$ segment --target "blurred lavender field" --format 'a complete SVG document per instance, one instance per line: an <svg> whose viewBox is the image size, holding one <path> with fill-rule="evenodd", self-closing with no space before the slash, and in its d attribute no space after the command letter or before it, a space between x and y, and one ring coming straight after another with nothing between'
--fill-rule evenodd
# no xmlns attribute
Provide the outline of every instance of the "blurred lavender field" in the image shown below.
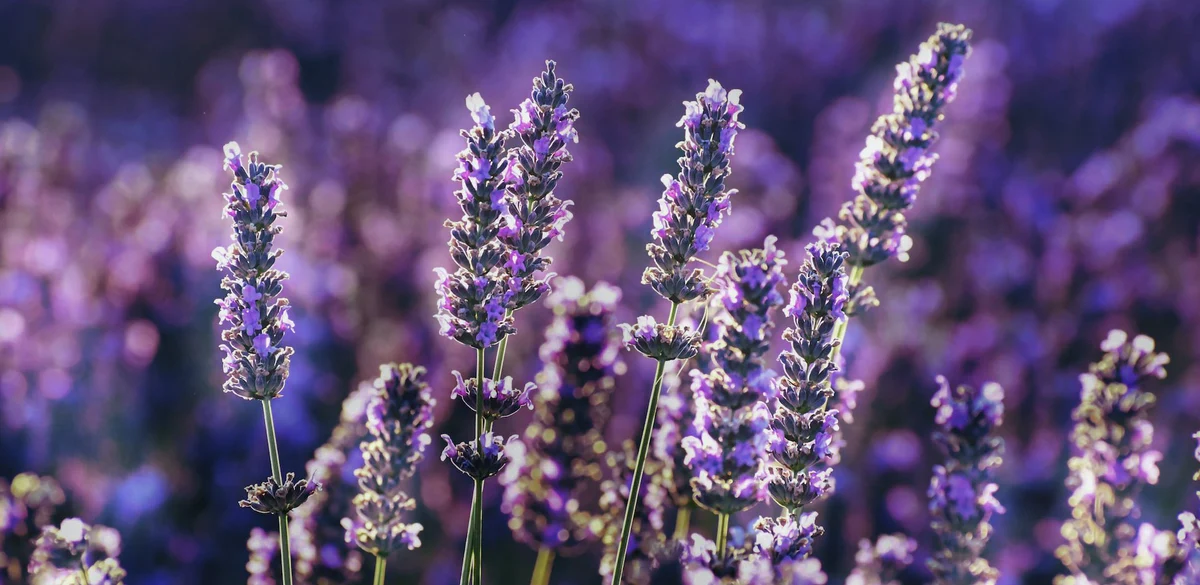
<svg viewBox="0 0 1200 585"><path fill-rule="evenodd" d="M865 382L837 471L838 493L822 507L827 534L815 551L834 582L843 582L861 538L902 531L927 548L933 537L925 493L938 451L931 440L935 375L975 385L994 379L1007 391L1006 460L995 472L1007 513L996 518L989 554L1004 583L1048 583L1063 571L1054 554L1066 518L1068 440L1082 372L1111 328L1150 334L1171 357L1170 378L1154 385L1155 447L1164 452L1160 481L1143 493L1144 518L1167 528L1194 503L1192 433L1200 429L1200 47L1200 3L1190 0L845 1L836 3L591 0L570 3L349 0L174 1L0 2L0 479L28 471L57 478L65 499L53 520L73 514L120 530L128 584L243 583L250 529L272 523L236 505L246 483L260 480L267 456L259 408L222 393L213 248L227 243L221 145L232 139L283 167L288 183L280 268L290 273L292 373L275 415L285 469L301 470L340 422L343 400L389 360L423 364L438 402L432 434L470 435L469 411L451 406L452 371L474 364L472 352L437 335L434 267L449 265L444 219L459 216L451 175L468 121L462 98L478 90L505 125L547 58L574 85L580 140L557 194L575 202L566 238L549 246L556 272L622 289L616 322L629 323L661 302L640 281L660 175L674 167L680 106L712 77L743 91L744 122L729 184L740 192L706 259L778 236L793 278L815 225L849 197L855 161L874 118L890 108L893 69L943 20L974 28L973 53L935 150L942 156L910 218L911 260L875 269L870 279L882 303L849 330L845 350L851 376ZM416 475L423 548L392 555L393 582L439 585L458 579L472 486L430 452ZM490 584L526 583L536 552L513 539L494 484L487 493L484 534ZM654 363L627 353L612 392L606 440L616 446L639 433ZM539 302L522 312L508 350L508 375L533 380L552 312ZM557 562L554 584L595 583L598 550ZM331 476L323 493L337 507L353 496L353 453L341 480ZM336 521L312 524L329 547L312 555L347 555ZM498 434L522 433L534 416L526 410L497 424ZM928 582L922 551L902 582ZM344 422L334 440L353 446L364 431ZM369 582L369 562L360 577L321 575L324 583ZM692 526L712 531L713 515L697 512Z"/></svg>

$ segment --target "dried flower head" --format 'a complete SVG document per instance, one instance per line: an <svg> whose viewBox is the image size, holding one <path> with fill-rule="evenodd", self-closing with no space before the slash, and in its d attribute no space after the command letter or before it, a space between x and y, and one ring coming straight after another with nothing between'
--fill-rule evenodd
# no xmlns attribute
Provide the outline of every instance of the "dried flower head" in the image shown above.
<svg viewBox="0 0 1200 585"><path fill-rule="evenodd" d="M307 479L295 480L295 474L288 472L281 485L274 477L269 477L264 483L250 485L246 487L247 498L238 502L240 507L249 508L259 513L283 516L300 506L315 492L320 489L320 485Z"/></svg>

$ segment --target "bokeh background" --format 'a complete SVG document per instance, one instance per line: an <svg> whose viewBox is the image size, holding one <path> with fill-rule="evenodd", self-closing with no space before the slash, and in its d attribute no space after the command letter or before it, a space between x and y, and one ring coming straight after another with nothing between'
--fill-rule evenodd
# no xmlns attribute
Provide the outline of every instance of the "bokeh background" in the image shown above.
<svg viewBox="0 0 1200 585"><path fill-rule="evenodd" d="M129 585L243 583L249 530L271 520L235 506L245 484L263 479L268 465L259 407L221 392L213 247L226 243L220 146L231 139L285 167L287 219L280 242L297 329L291 379L275 410L285 469L299 471L328 438L347 395L385 360L426 364L439 397L436 431L466 436L467 410L449 401L450 369L471 369L472 353L436 335L433 267L449 263L442 220L456 212L450 177L469 117L462 99L479 90L505 123L548 57L574 86L580 138L558 192L576 203L565 241L551 246L555 271L623 288L622 322L666 309L639 281L661 174L673 171L681 105L714 78L743 92L745 130L738 139L732 183L740 192L713 245L719 250L753 246L775 233L797 265L812 227L849 196L854 160L873 119L889 107L893 71L943 19L974 28L975 48L936 150L942 155L912 214L913 259L868 271L883 305L852 325L848 337L849 375L866 382L825 522L830 530L819 552L836 583L849 571L859 538L901 531L930 546L924 491L937 453L928 439L935 374L970 384L995 379L1008 390L1007 457L998 477L1008 514L1000 517L989 553L1007 583L1046 583L1060 569L1052 554L1066 510L1065 445L1081 372L1110 327L1152 334L1173 359L1154 416L1164 460L1160 484L1144 493L1145 515L1165 529L1182 508L1195 509L1191 433L1200 429L1200 47L1200 4L1191 0L848 0L837 2L658 0L519 2L348 0L12 0L0 3L0 478L30 471L58 478L66 498L55 517L74 514L121 530ZM470 495L469 483L431 455L418 474L425 547L392 558L393 581L436 585L456 579ZM535 554L513 541L490 487L485 537L491 583L526 583ZM611 441L635 436L652 376L646 359L627 354L628 370L615 387ZM531 380L550 311L540 304L520 312L506 371ZM595 583L596 554L557 564L554 583ZM516 432L527 424L527 412L501 422L499 431ZM926 579L919 565L904 575L909 584ZM698 514L694 527L711 531L713 520Z"/></svg>

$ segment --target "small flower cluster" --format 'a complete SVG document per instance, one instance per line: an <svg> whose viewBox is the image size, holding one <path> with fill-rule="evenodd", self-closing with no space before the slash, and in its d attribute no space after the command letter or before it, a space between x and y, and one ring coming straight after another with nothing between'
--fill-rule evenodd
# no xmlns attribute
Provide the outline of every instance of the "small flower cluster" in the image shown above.
<svg viewBox="0 0 1200 585"><path fill-rule="evenodd" d="M277 545L279 534L273 532L269 533L259 527L253 527L247 541L247 549L249 553L249 558L246 565L248 576L247 585L277 585L272 575L278 570L275 566L279 553Z"/></svg>
<svg viewBox="0 0 1200 585"><path fill-rule="evenodd" d="M1067 542L1056 553L1072 573L1055 581L1060 585L1079 585L1102 582L1123 585L1169 583L1184 565L1180 557L1188 552L1170 531L1159 531L1148 523L1132 524L1141 515L1136 499L1143 486L1158 482L1161 453L1152 449L1153 427L1147 415L1156 398L1140 388L1149 379L1164 379L1169 356L1155 351L1155 342L1147 336L1130 337L1123 331L1113 330L1100 347L1106 354L1081 377L1081 403L1072 414L1076 424L1072 434L1073 455L1069 461L1068 487L1073 490L1069 500L1073 518L1062 525L1062 533Z"/></svg>
<svg viewBox="0 0 1200 585"><path fill-rule="evenodd" d="M668 494L660 482L643 483L628 544L621 582L627 585L649 585L654 572L669 551L664 529L664 508ZM622 520L629 502L630 487L635 463L635 447L632 442L626 442L620 452L613 451L606 455L605 462L608 478L601 483L601 496L599 502L604 529L601 539L604 551L600 566L600 574L606 582L612 580L621 537ZM659 462L651 460L647 462L645 473L654 475Z"/></svg>
<svg viewBox="0 0 1200 585"><path fill-rule="evenodd" d="M503 510L510 515L509 525L516 539L536 549L549 549L558 553L571 552L599 536L596 521L582 504L583 490L589 482L598 482L603 477L598 454L604 451L603 428L610 415L609 394L614 387L616 376L625 368L619 358L619 344L612 334L613 313L620 298L620 289L600 282L587 292L579 279L570 277L557 280L547 303L556 313L539 353L544 366L539 378L539 392L534 398L535 421L526 430L524 444L516 443L510 451L513 461L499 478L504 490Z"/></svg>
<svg viewBox="0 0 1200 585"><path fill-rule="evenodd" d="M519 390L514 387L511 376L500 380L482 378L483 394L478 393L480 379L464 379L458 371L453 371L457 383L452 392L452 397L459 398L482 418L486 430L498 419L511 416L523 408L533 408L531 394L536 388L535 384L529 383ZM441 456L442 461L448 460L463 473L475 479L484 480L498 474L510 459L507 448L515 448L516 434L507 440L495 435L490 430L483 433L473 442L454 443L448 435L441 436L448 443Z"/></svg>
<svg viewBox="0 0 1200 585"><path fill-rule="evenodd" d="M505 315L512 294L506 291L504 267L508 254L505 246L499 239L503 215L509 209L505 191L517 180L513 163L507 156L503 145L510 132L496 129L495 120L483 99L476 93L467 98L466 105L476 123L472 128L461 132L469 146L458 154L459 167L453 175L462 187L454 193L464 214L459 221L446 221L451 235L449 242L451 257L457 267L453 274L437 267L436 290L440 298L437 315L442 335L474 348L484 348L495 344L514 331L511 318Z"/></svg>
<svg viewBox="0 0 1200 585"><path fill-rule="evenodd" d="M65 501L65 494L57 481L50 477L42 477L32 473L20 473L9 482L0 477L0 575L7 575L19 581L30 561L29 543L42 527L50 523L57 510Z"/></svg>
<svg viewBox="0 0 1200 585"><path fill-rule="evenodd" d="M816 231L818 237L841 243L852 266L867 267L893 257L905 260L912 241L905 233L907 221L904 214L912 207L922 182L928 178L937 156L928 151L938 137L934 127L944 118L944 108L954 99L963 71L963 64L970 51L971 31L963 26L941 23L936 31L909 61L897 66L893 112L882 116L876 121L861 153L852 186L858 194L843 206L839 214L840 224L827 218Z"/></svg>
<svg viewBox="0 0 1200 585"><path fill-rule="evenodd" d="M859 549L855 556L855 568L846 579L846 585L896 585L899 574L913 563L913 554L917 548L917 543L906 536L900 534L880 535L874 543L867 539L860 540ZM962 583L972 583L970 580Z"/></svg>
<svg viewBox="0 0 1200 585"><path fill-rule="evenodd" d="M432 426L434 401L424 380L425 368L393 363L380 366L380 375L374 382L375 392L368 403L366 428L371 440L362 442L363 465L354 472L360 489L353 502L357 518L345 520L347 542L354 542L367 553L383 558L402 547L411 550L420 546L419 534L423 527L418 523L408 524L403 521L404 513L415 508L416 502L404 490L404 481L412 476L431 438L424 431Z"/></svg>
<svg viewBox="0 0 1200 585"><path fill-rule="evenodd" d="M684 570L684 580L688 583L720 583L732 585L748 582L759 583L772 583L762 580L764 576L759 574L773 575L774 569L770 563L757 563L759 556L754 553L754 542L740 526L729 529L728 540L723 551L719 550L716 543L698 534L692 534L690 540L681 547L680 560Z"/></svg>
<svg viewBox="0 0 1200 585"><path fill-rule="evenodd" d="M287 214L279 209L280 193L288 187L279 177L279 166L260 163L256 152L250 152L248 164L242 164L240 146L232 142L225 146L225 168L234 174L230 193L225 193L224 212L233 222L233 245L215 248L212 254L217 263L217 269L229 272L220 285L228 294L217 301L220 322L228 325L222 334L223 368L227 378L223 389L245 399L271 400L280 395L287 379L292 348L282 346L283 335L294 328L287 300L279 296L288 274L273 267L283 250L273 249L274 238L283 230L275 221Z"/></svg>
<svg viewBox="0 0 1200 585"><path fill-rule="evenodd" d="M58 526L45 526L37 540L28 569L29 574L34 582L49 582L76 585L120 585L126 575L116 558L120 553L121 541L119 533L114 529L98 525L89 525L77 518L67 518Z"/></svg>
<svg viewBox="0 0 1200 585"><path fill-rule="evenodd" d="M929 507L938 546L928 563L938 585L995 584L998 574L981 554L993 529L989 523L992 514L1003 513L1004 509L994 495L999 486L993 481L993 470L1001 464L1004 441L994 433L1002 422L1004 391L997 383L987 383L978 389L968 386L951 387L944 377L938 376L939 389L930 401L935 409L938 428L932 437L948 455L945 463L934 467L928 494L930 499Z"/></svg>
<svg viewBox="0 0 1200 585"><path fill-rule="evenodd" d="M479 439L467 442L454 443L448 435L443 434L442 438L447 444L441 454L441 461L449 461L461 472L474 479L483 480L497 475L510 460L509 449L514 449L517 441L517 436L513 435L506 439L486 431Z"/></svg>
<svg viewBox="0 0 1200 585"><path fill-rule="evenodd" d="M726 253L721 258L716 277L721 284L720 300L724 310L716 319L720 333L717 341L707 347L715 366L707 375L694 369L692 388L696 412L693 425L697 435L684 438L682 444L687 454L684 461L693 469L691 483L696 504L717 514L733 514L748 508L764 498L763 471L766 462L767 438L771 420L767 404L775 397L774 372L766 367L764 355L769 349L773 330L772 311L784 301L777 288L784 279L781 268L787 263L782 253L774 247L775 238L768 236L762 249L745 250L738 254Z"/></svg>
<svg viewBox="0 0 1200 585"><path fill-rule="evenodd" d="M570 202L559 200L553 192L562 175L559 169L562 164L572 160L565 144L579 141L574 124L579 115L578 110L566 108L573 87L555 75L555 61L547 61L545 71L534 80L532 94L513 112L517 118L509 127L522 144L509 151L509 164L513 169L513 180L509 188L510 195L499 236L507 249L504 267L507 276L508 310L514 311L537 301L549 292L552 274L535 277L549 266L551 259L540 254L553 239L562 239L564 226L573 217L568 208Z"/></svg>
<svg viewBox="0 0 1200 585"><path fill-rule="evenodd" d="M771 423L775 435L769 448L777 465L767 468L766 479L770 495L786 511L781 519L762 518L757 527L766 534L786 533L787 549L769 551L773 558L801 558L809 554L810 540L823 531L815 522L815 512L801 512L805 507L828 494L833 489L830 464L835 434L838 428L838 412L827 408L832 394L832 376L837 370L833 353L840 343L834 335L835 325L845 318L844 309L847 299L845 264L846 254L835 244L819 242L807 246L808 256L791 291L791 300L784 313L793 319L793 327L786 329L782 337L791 345L779 358L785 372L779 382L778 401Z"/></svg>
<svg viewBox="0 0 1200 585"><path fill-rule="evenodd" d="M644 272L642 280L663 297L675 303L682 303L708 295L709 291L701 270L686 268L689 262L708 248L723 217L730 210L730 198L736 191L725 189L725 180L730 173L730 157L733 153L733 143L738 131L744 127L737 119L743 108L739 103L741 90L726 91L716 80L710 80L705 92L698 94L696 101L684 102L685 114L677 125L685 129L685 139L677 145L685 153L678 161L681 170L675 178L664 174L662 181L665 187L659 210L653 214L654 226L652 232L655 242L648 245L647 250L654 264Z"/></svg>
<svg viewBox="0 0 1200 585"><path fill-rule="evenodd" d="M263 483L250 485L245 488L247 495L246 499L239 501L239 507L249 508L258 513L280 516L285 516L291 511L302 505L310 496L322 487L317 483L306 479L296 480L294 473L288 472L282 482L277 481L275 477L270 476Z"/></svg>

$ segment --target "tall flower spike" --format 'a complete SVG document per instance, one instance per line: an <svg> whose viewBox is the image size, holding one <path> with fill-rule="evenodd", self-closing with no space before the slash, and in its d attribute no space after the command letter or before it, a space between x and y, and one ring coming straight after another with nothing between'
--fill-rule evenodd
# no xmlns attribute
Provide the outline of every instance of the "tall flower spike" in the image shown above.
<svg viewBox="0 0 1200 585"><path fill-rule="evenodd" d="M515 120L509 127L522 144L508 152L512 178L500 239L506 247L504 267L507 279L508 311L514 311L537 301L550 290L549 282L553 274L537 275L549 267L551 259L542 255L542 251L554 239L562 239L565 225L573 216L568 209L571 202L559 200L553 192L562 176L561 165L572 160L566 144L579 140L574 125L579 115L578 110L566 108L573 86L555 75L555 61L546 61L546 70L534 79L531 97L514 110Z"/></svg>
<svg viewBox="0 0 1200 585"><path fill-rule="evenodd" d="M353 501L357 518L345 520L347 542L354 542L363 550L382 559L402 547L411 550L420 546L421 523L404 523L405 514L414 509L416 502L404 489L406 480L413 475L431 439L425 431L432 426L434 400L424 379L426 369L405 364L383 364L374 385L375 391L368 404L366 426L370 439L362 443L363 465L355 471L360 491Z"/></svg>
<svg viewBox="0 0 1200 585"><path fill-rule="evenodd" d="M844 311L847 300L845 264L846 254L835 244L818 242L807 246L808 255L791 290L791 300L784 311L794 322L782 335L791 348L778 357L784 371L779 381L778 400L771 423L774 434L769 449L776 463L766 469L767 488L772 497L785 511L781 519L762 518L758 528L764 532L779 533L781 526L792 525L803 527L795 540L809 540L824 532L804 508L832 492L831 467L835 434L838 428L838 412L827 408L832 394L832 376L837 370L833 355L840 343L833 330L846 317ZM775 559L804 558L810 553L810 546L770 552Z"/></svg>
<svg viewBox="0 0 1200 585"><path fill-rule="evenodd" d="M1082 585L1086 583L1114 583L1122 585L1139 585L1143 583L1170 583L1183 564L1177 560L1183 553L1174 533L1157 530L1149 524L1134 525L1140 514L1136 499L1144 485L1157 483L1161 453L1152 449L1153 429L1147 415L1156 398L1141 388L1148 379L1164 379L1168 355L1155 351L1155 342L1143 334L1132 339L1123 331L1113 330L1100 347L1106 354L1081 375L1081 402L1072 415L1077 424L1072 432L1073 454L1068 463L1072 518L1063 524L1062 533L1067 542L1056 553L1072 574L1056 579L1056 585Z"/></svg>
<svg viewBox="0 0 1200 585"><path fill-rule="evenodd" d="M938 376L939 389L930 402L936 410L934 440L945 451L947 458L943 464L935 465L928 493L932 527L937 536L937 547L928 563L938 585L995 584L998 574L981 555L992 530L990 520L993 514L1005 512L996 497L997 485L993 480L993 470L1001 464L1004 441L994 433L1002 422L1004 391L997 383L987 383L978 389L967 386L951 387L944 377Z"/></svg>
<svg viewBox="0 0 1200 585"><path fill-rule="evenodd" d="M503 226L502 217L508 206L506 191L516 179L512 163L505 155L504 144L510 133L506 130L497 131L490 109L477 93L467 98L467 107L476 123L473 128L460 132L467 141L467 148L458 154L459 167L453 177L462 186L454 193L464 214L459 221L446 221L451 237L448 243L451 256L457 267L453 273L437 267L438 279L435 286L439 300L437 317L442 335L477 349L492 346L514 331L511 318L504 314L514 295L506 291L504 265L506 261L506 247L498 238Z"/></svg>
<svg viewBox="0 0 1200 585"><path fill-rule="evenodd" d="M654 217L653 242L646 247L654 265L644 272L642 280L663 297L675 303L683 303L706 295L710 292L700 269L688 269L688 263L708 248L717 228L730 209L730 197L737 191L725 189L725 180L730 173L730 160L736 135L744 126L736 119L743 108L739 102L741 90L726 90L715 80L710 80L705 92L698 94L696 101L684 102L685 114L677 125L685 129L685 139L677 145L685 155L677 160L681 170L675 177L664 175L662 179L665 189Z"/></svg>
<svg viewBox="0 0 1200 585"><path fill-rule="evenodd" d="M971 31L963 26L940 23L936 31L908 61L897 66L893 112L882 116L873 124L851 185L858 194L841 208L838 224L827 218L815 232L819 237L841 243L852 266L867 267L893 257L905 260L912 241L905 233L907 221L904 215L913 205L922 182L928 178L937 156L929 151L938 136L934 128L943 119L945 106L954 99L963 71L963 64L970 51ZM874 297L868 293L868 297L855 296L853 306L874 304Z"/></svg>
<svg viewBox="0 0 1200 585"><path fill-rule="evenodd" d="M219 306L219 321L226 326L222 336L223 368L227 378L223 389L245 399L272 400L282 393L288 374L292 348L283 345L284 335L293 328L287 299L279 297L288 274L273 267L282 251L273 247L274 239L282 230L276 221L287 214L279 209L281 191L288 188L279 177L279 166L260 163L256 152L250 153L248 164L243 165L237 143L229 143L226 147L226 167L233 169L234 178L230 193L225 194L224 213L233 223L233 245L215 248L212 255L217 262L217 268L228 273L220 285L227 294L214 302Z"/></svg>
<svg viewBox="0 0 1200 585"><path fill-rule="evenodd" d="M767 237L763 248L722 255L717 272L722 310L715 319L719 333L717 340L706 347L715 366L708 374L694 369L692 389L696 412L693 424L696 436L684 438L682 444L687 453L685 461L692 469L691 483L696 504L717 514L729 515L745 510L765 497L763 470L766 463L770 416L768 405L775 395L774 372L767 368L764 356L769 349L774 327L772 312L784 301L777 287L784 279L781 268L787 263L782 253L774 247L775 237Z"/></svg>
<svg viewBox="0 0 1200 585"><path fill-rule="evenodd" d="M898 585L897 577L913 562L913 554L917 548L916 542L901 534L882 535L873 543L867 539L861 540L855 558L856 567L847 578L846 585ZM962 583L975 583L969 580Z"/></svg>
<svg viewBox="0 0 1200 585"><path fill-rule="evenodd" d="M547 301L555 315L539 353L544 366L539 378L539 391L534 397L534 422L526 429L523 447L510 450L514 459L499 478L504 488L503 511L510 515L509 525L516 539L532 548L551 551L557 555L573 553L599 537L599 519L586 504L586 487L601 482L603 474L601 453L606 450L602 431L612 412L608 402L618 374L625 368L619 357L619 342L613 335L613 313L620 298L620 289L600 282L587 292L581 280L571 277L558 279Z"/></svg>

